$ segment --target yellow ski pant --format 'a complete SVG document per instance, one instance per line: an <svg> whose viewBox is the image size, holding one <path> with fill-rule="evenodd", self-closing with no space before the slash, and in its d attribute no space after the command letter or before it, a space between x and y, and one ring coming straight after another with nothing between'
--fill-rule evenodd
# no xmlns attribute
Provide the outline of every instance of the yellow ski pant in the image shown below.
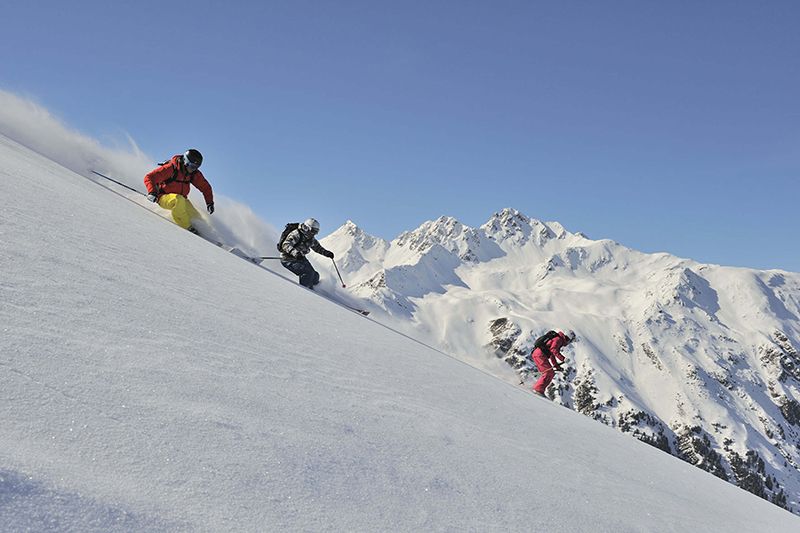
<svg viewBox="0 0 800 533"><path fill-rule="evenodd" d="M191 228L191 219L200 217L199 213L187 198L179 194L163 194L158 200L158 204L163 208L171 211L172 217L176 224L185 229Z"/></svg>

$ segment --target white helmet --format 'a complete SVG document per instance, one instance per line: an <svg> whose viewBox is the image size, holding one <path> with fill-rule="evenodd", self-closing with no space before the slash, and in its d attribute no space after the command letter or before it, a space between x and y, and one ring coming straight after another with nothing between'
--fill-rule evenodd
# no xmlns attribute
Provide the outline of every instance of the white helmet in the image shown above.
<svg viewBox="0 0 800 533"><path fill-rule="evenodd" d="M302 233L306 234L315 235L319 232L320 226L317 220L313 218L309 218L300 224L299 228Z"/></svg>
<svg viewBox="0 0 800 533"><path fill-rule="evenodd" d="M570 329L570 330L565 331L564 334L568 342L570 343L574 341L576 337L576 335L574 331Z"/></svg>

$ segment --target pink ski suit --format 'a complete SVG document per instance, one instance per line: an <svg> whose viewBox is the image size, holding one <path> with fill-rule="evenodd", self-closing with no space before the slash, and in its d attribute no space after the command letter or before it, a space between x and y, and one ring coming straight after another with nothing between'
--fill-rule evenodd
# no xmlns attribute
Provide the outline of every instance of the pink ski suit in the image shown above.
<svg viewBox="0 0 800 533"><path fill-rule="evenodd" d="M541 375L533 387L533 390L543 395L547 387L553 379L555 374L554 366L558 367L560 362L564 362L565 358L560 352L560 348L567 344L566 337L563 332L558 332L558 335L552 338L547 344L549 350L549 354L542 353L541 349L537 348L532 352L532 357Z"/></svg>

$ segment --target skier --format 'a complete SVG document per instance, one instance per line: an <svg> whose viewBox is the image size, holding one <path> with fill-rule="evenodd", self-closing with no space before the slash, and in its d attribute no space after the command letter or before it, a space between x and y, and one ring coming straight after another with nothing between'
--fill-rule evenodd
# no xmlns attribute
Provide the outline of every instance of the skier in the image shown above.
<svg viewBox="0 0 800 533"><path fill-rule="evenodd" d="M204 197L208 213L212 214L214 210L214 203L212 187L199 170L203 160L201 153L195 149L189 149L183 154L176 155L147 174L143 179L148 192L147 199L170 211L176 224L194 233L198 233L191 223L192 219L201 217L199 213L187 198L190 190L190 184L194 186L201 191Z"/></svg>
<svg viewBox="0 0 800 533"><path fill-rule="evenodd" d="M322 247L315 237L319 231L319 224L316 219L310 218L292 228L295 224L288 224L278 244L278 248L281 253L281 264L290 271L299 276L299 284L311 289L319 283L320 276L305 256L312 250L326 257L333 259L334 253Z"/></svg>
<svg viewBox="0 0 800 533"><path fill-rule="evenodd" d="M535 347L531 355L541 375L533 387L533 392L540 396L545 397L544 392L555 376L555 371L562 371L560 363L564 361L565 357L560 353L560 349L569 344L575 340L575 332L569 329L566 333L552 331L545 335L537 339Z"/></svg>

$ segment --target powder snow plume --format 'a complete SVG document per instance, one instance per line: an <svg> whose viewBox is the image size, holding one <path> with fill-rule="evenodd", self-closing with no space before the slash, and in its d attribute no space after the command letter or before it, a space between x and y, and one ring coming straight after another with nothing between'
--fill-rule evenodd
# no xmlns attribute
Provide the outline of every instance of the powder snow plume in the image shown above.
<svg viewBox="0 0 800 533"><path fill-rule="evenodd" d="M156 166L157 159L145 154L130 135L123 133L124 139L115 146L105 146L95 139L71 128L42 105L30 98L20 96L0 89L0 134L12 139L82 176L94 177L90 171L98 171L144 193L142 177ZM277 232L272 225L262 220L247 205L215 193L216 212L213 217L209 217L206 221L227 244L239 247L251 253L274 250L274 244L277 240ZM194 193L189 196L202 212L202 197ZM164 153L178 153L183 147L165 147ZM208 176L210 182L214 185L214 176Z"/></svg>

